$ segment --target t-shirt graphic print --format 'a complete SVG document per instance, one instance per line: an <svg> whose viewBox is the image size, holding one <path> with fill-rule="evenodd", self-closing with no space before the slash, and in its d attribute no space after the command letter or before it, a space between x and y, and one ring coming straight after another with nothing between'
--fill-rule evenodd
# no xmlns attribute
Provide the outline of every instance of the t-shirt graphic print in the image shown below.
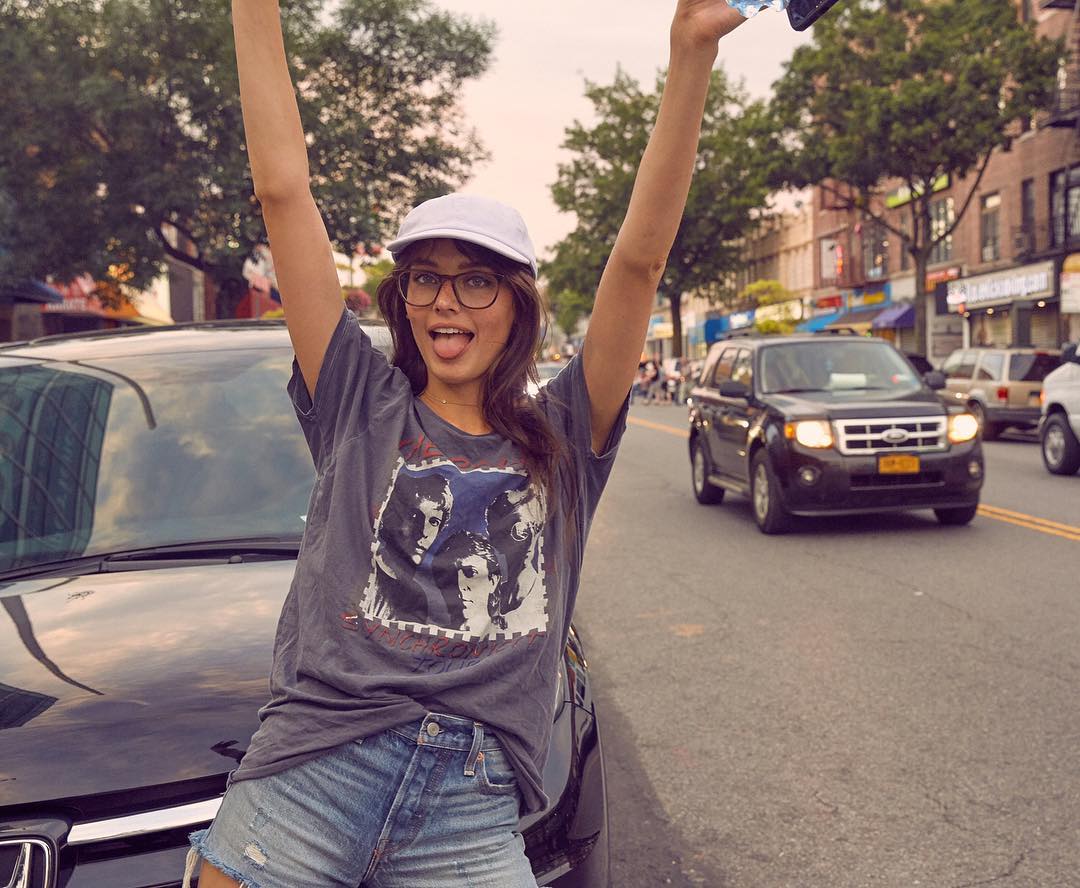
<svg viewBox="0 0 1080 888"><path fill-rule="evenodd" d="M369 581L355 607L359 614L392 629L441 635L460 641L495 640L546 631L548 622L543 559L545 509L541 496L520 468L460 468L462 461L439 458L413 463L401 458L374 527Z"/></svg>

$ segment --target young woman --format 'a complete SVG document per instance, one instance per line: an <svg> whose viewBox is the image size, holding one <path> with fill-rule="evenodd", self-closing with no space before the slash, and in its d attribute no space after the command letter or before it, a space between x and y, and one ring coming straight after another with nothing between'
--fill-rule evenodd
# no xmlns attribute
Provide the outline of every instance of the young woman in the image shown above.
<svg viewBox="0 0 1080 888"><path fill-rule="evenodd" d="M585 538L623 429L628 392L637 369L654 295L682 215L694 165L707 85L721 37L744 20L722 0L678 0L671 29L670 69L659 116L639 170L630 205L601 281L583 351L535 399L525 396L539 339L542 313L533 247L519 214L495 201L455 194L424 203L409 214L390 248L397 267L379 288L378 302L394 337L392 362L378 354L344 306L328 237L309 188L306 146L283 48L277 0L232 0L247 148L270 240L296 361L289 389L317 470L303 544L276 638L270 700L211 829L193 834L186 883L200 866L200 886L438 888L536 886L516 823L546 803L541 778L551 730L557 672L574 604ZM488 518L489 505L502 501L529 505L517 536L539 535L528 558L509 552L501 521ZM474 555L454 555L462 539L471 543Z"/></svg>

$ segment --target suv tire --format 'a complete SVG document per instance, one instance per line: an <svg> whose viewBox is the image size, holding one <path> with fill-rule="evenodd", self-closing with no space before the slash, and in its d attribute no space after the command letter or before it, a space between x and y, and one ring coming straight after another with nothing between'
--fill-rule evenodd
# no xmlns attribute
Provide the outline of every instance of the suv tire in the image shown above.
<svg viewBox="0 0 1080 888"><path fill-rule="evenodd" d="M1063 413L1053 413L1046 418L1040 433L1040 446L1044 464L1048 472L1059 475L1073 475L1080 469L1080 445Z"/></svg>
<svg viewBox="0 0 1080 888"><path fill-rule="evenodd" d="M993 441L999 438L1003 429L999 423L990 422L987 418L985 409L981 403L977 401L973 401L968 404L968 409L975 417L979 425L983 440L988 441Z"/></svg>
<svg viewBox="0 0 1080 888"><path fill-rule="evenodd" d="M708 480L711 469L710 462L703 446L699 440L695 439L691 445L691 457L692 485L695 497L699 503L706 505L718 504L723 501L725 490L714 485Z"/></svg>
<svg viewBox="0 0 1080 888"><path fill-rule="evenodd" d="M942 508L934 509L935 516L942 525L949 526L960 526L965 525L971 522L977 513L978 509L978 504L969 506L952 508Z"/></svg>
<svg viewBox="0 0 1080 888"><path fill-rule="evenodd" d="M791 517L781 499L779 482L765 450L760 448L754 455L751 466L751 483L750 488L752 508L755 520L760 530L766 534L777 534L784 533L790 525Z"/></svg>

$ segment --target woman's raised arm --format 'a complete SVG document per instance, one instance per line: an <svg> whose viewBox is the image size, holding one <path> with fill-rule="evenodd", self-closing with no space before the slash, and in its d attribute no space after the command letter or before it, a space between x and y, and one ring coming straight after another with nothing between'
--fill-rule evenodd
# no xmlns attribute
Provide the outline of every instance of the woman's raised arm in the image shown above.
<svg viewBox="0 0 1080 888"><path fill-rule="evenodd" d="M633 381L643 347L653 301L682 217L694 169L709 80L718 50L718 40L746 20L723 0L679 0L671 30L671 58L657 121L639 167L629 206L598 289L584 348L584 368L590 399L594 451L601 451Z"/></svg>
<svg viewBox="0 0 1080 888"><path fill-rule="evenodd" d="M277 0L232 0L232 12L246 143L257 197L261 203L290 337L309 393L313 398L326 349L344 307L328 234L310 191L306 143L286 58Z"/></svg>

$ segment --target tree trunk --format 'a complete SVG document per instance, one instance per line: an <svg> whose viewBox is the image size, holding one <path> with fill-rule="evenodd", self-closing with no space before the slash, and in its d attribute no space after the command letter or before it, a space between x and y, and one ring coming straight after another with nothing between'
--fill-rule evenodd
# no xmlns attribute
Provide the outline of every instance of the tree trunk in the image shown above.
<svg viewBox="0 0 1080 888"><path fill-rule="evenodd" d="M916 332L916 351L929 359L932 342L932 337L927 329L928 309L926 299L926 280L928 260L928 252L924 249L919 249L915 256L915 300L916 314L915 318Z"/></svg>
<svg viewBox="0 0 1080 888"><path fill-rule="evenodd" d="M673 292L667 296L671 307L672 329L673 342L672 349L672 356L678 358L682 358L682 341L681 296L681 292Z"/></svg>

